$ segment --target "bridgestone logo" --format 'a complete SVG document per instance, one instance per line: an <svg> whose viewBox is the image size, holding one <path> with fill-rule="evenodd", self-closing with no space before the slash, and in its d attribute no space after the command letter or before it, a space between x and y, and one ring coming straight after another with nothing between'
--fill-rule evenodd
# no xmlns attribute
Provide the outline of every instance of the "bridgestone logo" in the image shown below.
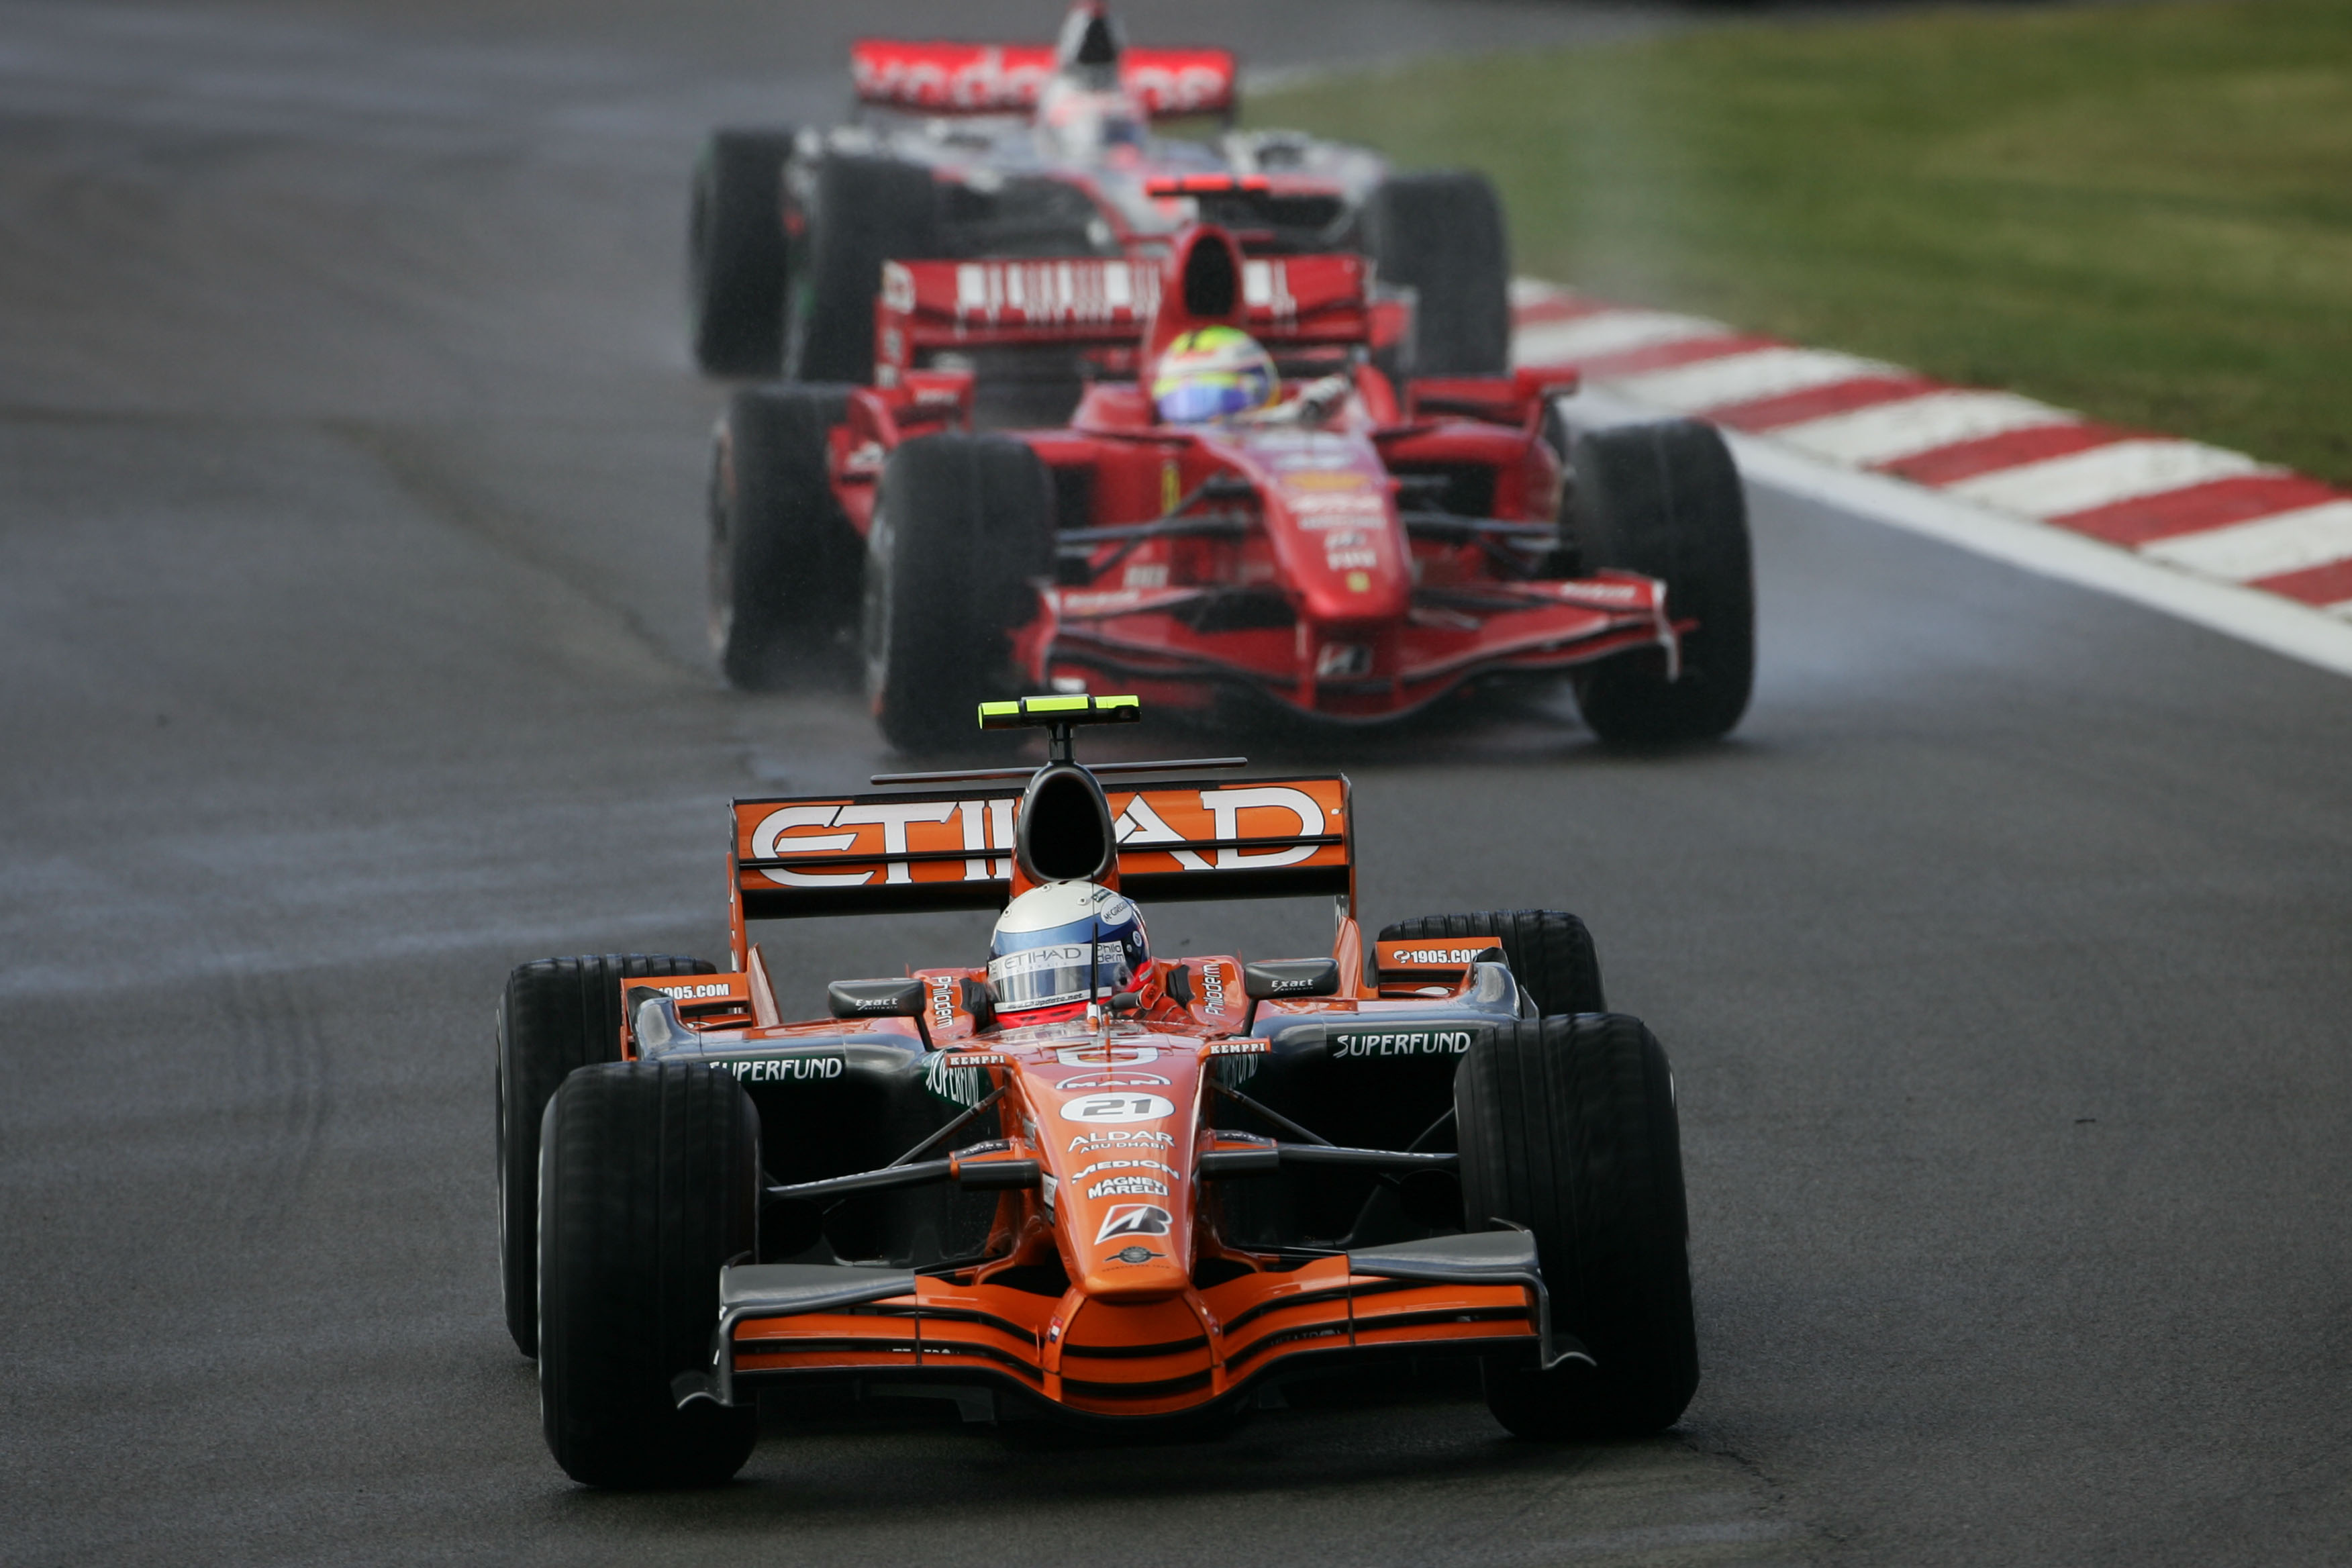
<svg viewBox="0 0 2352 1568"><path fill-rule="evenodd" d="M723 1061L709 1064L715 1068L730 1071L741 1083L818 1080L837 1079L845 1069L845 1059L839 1057L798 1057Z"/></svg>
<svg viewBox="0 0 2352 1568"><path fill-rule="evenodd" d="M1165 1236L1171 1233L1172 1220L1169 1211L1155 1205L1144 1204L1122 1204L1112 1207L1095 1238L1096 1246L1119 1236Z"/></svg>
<svg viewBox="0 0 2352 1568"><path fill-rule="evenodd" d="M1336 1034L1330 1037L1328 1054L1334 1058L1355 1058L1456 1055L1465 1053L1477 1036L1475 1030L1441 1030L1368 1034Z"/></svg>

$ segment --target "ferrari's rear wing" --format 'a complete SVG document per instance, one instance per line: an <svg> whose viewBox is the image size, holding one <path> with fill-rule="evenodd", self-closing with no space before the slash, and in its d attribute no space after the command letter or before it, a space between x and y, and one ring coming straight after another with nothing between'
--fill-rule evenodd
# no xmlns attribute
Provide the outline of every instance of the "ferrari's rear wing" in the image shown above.
<svg viewBox="0 0 2352 1568"><path fill-rule="evenodd" d="M934 354L989 349L1054 346L1131 350L1158 312L1163 267L1159 259L1066 258L1028 260L888 262L884 268L877 316L878 380L892 385L898 373L925 367ZM1368 343L1377 340L1365 263L1354 254L1247 258L1240 266L1245 329L1278 353L1288 348Z"/></svg>
<svg viewBox="0 0 2352 1568"><path fill-rule="evenodd" d="M850 67L860 103L938 114L1015 113L1033 110L1055 68L1055 47L1049 44L994 45L866 39L853 44ZM1205 47L1129 47L1119 58L1121 86L1153 117L1232 113L1237 105L1237 62L1232 51Z"/></svg>
<svg viewBox="0 0 2352 1568"><path fill-rule="evenodd" d="M736 801L733 805L732 883L740 921L842 914L999 909L1009 899L1019 788L971 784L950 789ZM1117 861L1120 889L1140 902L1327 895L1352 900L1354 869L1349 784L1344 776L1279 778L1214 785L1155 784L1105 789L1119 847Z"/></svg>

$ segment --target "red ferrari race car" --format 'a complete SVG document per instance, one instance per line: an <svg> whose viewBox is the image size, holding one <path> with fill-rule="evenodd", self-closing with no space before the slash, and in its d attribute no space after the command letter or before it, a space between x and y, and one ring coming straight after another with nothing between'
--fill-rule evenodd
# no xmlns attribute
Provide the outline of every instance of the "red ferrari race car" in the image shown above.
<svg viewBox="0 0 2352 1568"><path fill-rule="evenodd" d="M812 1385L955 1401L974 1420L1040 1414L1111 1430L1219 1423L1286 1379L1362 1376L1440 1356L1475 1360L1493 1414L1521 1436L1649 1435L1677 1420L1697 1383L1674 1080L1660 1045L1636 1018L1606 1013L1590 938L1573 915L1531 910L1428 917L1388 927L1367 957L1354 916L1352 806L1345 777L1171 781L1239 760L1076 765L1071 727L1134 717L1135 699L1069 696L994 704L982 724L1049 725L1051 761L1017 786L1018 769L876 779L883 793L734 803L729 965L646 955L546 960L514 971L499 1016L499 1121L506 1315L519 1346L537 1355L545 1434L557 1462L582 1482L629 1486L708 1482L733 1475L751 1451L761 1389ZM884 979L833 981L825 1019L787 1021L754 921L945 910L997 910L990 949ZM1170 900L1333 896L1338 925L1329 955L1276 962L1154 954L1139 907Z"/></svg>
<svg viewBox="0 0 2352 1568"><path fill-rule="evenodd" d="M1232 226L1255 256L1351 248L1376 262L1382 283L1418 293L1420 364L1433 374L1501 372L1507 365L1508 259L1501 207L1489 183L1472 172L1394 172L1375 153L1286 132L1232 130L1238 101L1235 58L1225 49L1127 47L1104 5L1088 1L1071 10L1057 46L862 40L850 60L860 119L834 130L733 129L715 133L698 164L688 234L694 345L701 368L717 374L863 384L874 365L873 301L881 264L894 258L1156 258L1181 227L1202 220ZM1020 369L1052 393L1075 391L1074 366L1030 356ZM1222 117L1227 129L1213 140L1155 135L1162 121Z"/></svg>
<svg viewBox="0 0 2352 1568"><path fill-rule="evenodd" d="M1353 254L1254 258L1223 228L1187 228L1157 262L1076 257L1025 262L893 261L883 269L875 384L858 388L786 384L737 392L717 431L709 505L713 646L731 683L772 687L822 669L855 641L882 731L900 749L932 750L966 737L972 703L1026 690L1133 689L1156 703L1197 710L1235 693L1316 720L1360 724L1408 715L1470 682L1573 676L1585 720L1604 740L1675 741L1720 736L1744 711L1753 671L1752 584L1743 491L1720 435L1692 420L1596 429L1562 441L1554 426L1557 382L1536 374L1389 377L1371 356L1405 334L1411 305L1369 293L1367 263ZM974 357L1078 356L1092 380L1066 426L1013 432L973 433Z"/></svg>

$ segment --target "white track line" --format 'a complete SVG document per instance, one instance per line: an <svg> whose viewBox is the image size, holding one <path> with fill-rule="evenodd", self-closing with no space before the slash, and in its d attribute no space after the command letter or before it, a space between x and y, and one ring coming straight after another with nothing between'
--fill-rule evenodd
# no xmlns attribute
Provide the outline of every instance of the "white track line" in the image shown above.
<svg viewBox="0 0 2352 1568"><path fill-rule="evenodd" d="M1884 474L1851 468L1790 448L1773 437L1726 431L1743 477L1764 487L1919 534L2044 575L2130 600L2317 668L2352 677L2352 600L2322 610L2254 588L2211 580L2056 525L2020 518ZM1597 425L1658 416L1665 411L1593 388L1565 403L1564 413L1573 424Z"/></svg>
<svg viewBox="0 0 2352 1568"><path fill-rule="evenodd" d="M1895 366L1842 353L1790 347L1773 347L1724 356L1685 366L1603 380L1606 386L1626 396L1671 410L1694 412L1806 390L1868 375L1903 374Z"/></svg>
<svg viewBox="0 0 2352 1568"><path fill-rule="evenodd" d="M2352 675L2352 621L2266 592L2195 576L2059 526L2013 518L1890 477L1834 467L1758 437L1727 431L1741 471L1750 479L2050 576L2137 602L2305 663L2343 675Z"/></svg>
<svg viewBox="0 0 2352 1568"><path fill-rule="evenodd" d="M1819 457L1859 467L1882 465L1940 447L2042 426L2081 423L2077 415L2011 394L1961 390L1933 392L1774 429L1771 437Z"/></svg>
<svg viewBox="0 0 2352 1568"><path fill-rule="evenodd" d="M1577 298L1573 291L1544 279L1522 276L1511 278L1507 286L1508 302L1514 313L1557 301L1570 301Z"/></svg>
<svg viewBox="0 0 2352 1568"><path fill-rule="evenodd" d="M1512 361L1515 365L1567 365L1602 355L1663 344L1729 334L1733 330L1727 325L1700 318L1661 312L1615 310L1560 322L1531 324L1517 330L1513 338Z"/></svg>
<svg viewBox="0 0 2352 1568"><path fill-rule="evenodd" d="M2249 582L2352 558L2352 501L2339 500L2227 526L2154 541L2140 546L2141 554L2231 582Z"/></svg>
<svg viewBox="0 0 2352 1568"><path fill-rule="evenodd" d="M2031 518L2048 519L2216 479L2263 472L2266 467L2243 454L2174 439L2132 439L1979 475L1946 487L1948 493Z"/></svg>

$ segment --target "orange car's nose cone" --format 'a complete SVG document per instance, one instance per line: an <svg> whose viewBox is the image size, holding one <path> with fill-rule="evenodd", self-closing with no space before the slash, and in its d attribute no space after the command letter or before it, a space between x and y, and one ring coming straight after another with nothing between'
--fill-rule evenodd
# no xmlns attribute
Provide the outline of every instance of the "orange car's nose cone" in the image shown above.
<svg viewBox="0 0 2352 1568"><path fill-rule="evenodd" d="M1094 1298L1131 1301L1160 1300L1188 1289L1192 1258L1192 1144L1199 1110L1200 1063L1188 1042L1158 1042L1141 1032L1060 1050L1052 1061L1026 1068L1048 1163L1055 1171L1056 1219L1081 1289Z"/></svg>

